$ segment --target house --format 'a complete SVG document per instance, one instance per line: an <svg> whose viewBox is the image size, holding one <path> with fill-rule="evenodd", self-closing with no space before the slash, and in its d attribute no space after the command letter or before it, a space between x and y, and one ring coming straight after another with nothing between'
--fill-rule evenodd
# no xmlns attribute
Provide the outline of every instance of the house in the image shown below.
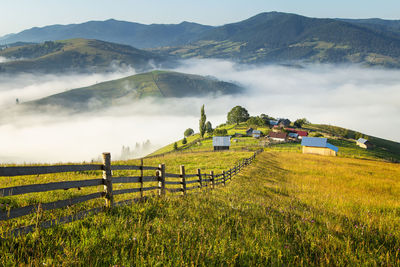
<svg viewBox="0 0 400 267"><path fill-rule="evenodd" d="M290 132L295 133L297 132L295 129L291 128L285 128L285 130Z"/></svg>
<svg viewBox="0 0 400 267"><path fill-rule="evenodd" d="M253 130L252 135L254 138L260 138L262 136L262 132L258 130Z"/></svg>
<svg viewBox="0 0 400 267"><path fill-rule="evenodd" d="M230 136L214 136L213 139L213 145L214 151L227 150L229 150L230 146Z"/></svg>
<svg viewBox="0 0 400 267"><path fill-rule="evenodd" d="M368 140L363 138L359 138L356 142L357 146L358 146L365 149L369 149L373 147L373 144Z"/></svg>
<svg viewBox="0 0 400 267"><path fill-rule="evenodd" d="M276 120L270 120L269 123L269 125L273 127L273 126L277 126L278 125L278 121Z"/></svg>
<svg viewBox="0 0 400 267"><path fill-rule="evenodd" d="M277 142L286 142L287 140L287 134L284 132L270 132L268 136L269 138L270 139Z"/></svg>
<svg viewBox="0 0 400 267"><path fill-rule="evenodd" d="M298 133L298 138L301 139L304 137L307 137L308 136L308 132L306 131L296 131L297 135Z"/></svg>
<svg viewBox="0 0 400 267"><path fill-rule="evenodd" d="M291 138L298 139L298 134L293 132L292 132L288 134L288 137Z"/></svg>
<svg viewBox="0 0 400 267"><path fill-rule="evenodd" d="M303 153L306 154L314 154L330 156L336 156L339 148L327 142L327 138L309 137L303 137L302 140L301 144L303 148Z"/></svg>
<svg viewBox="0 0 400 267"><path fill-rule="evenodd" d="M287 119L279 119L278 124L278 125L282 127L286 127L290 125L291 121Z"/></svg>
<svg viewBox="0 0 400 267"><path fill-rule="evenodd" d="M248 136L252 136L253 130L253 128L250 128L246 130L246 135Z"/></svg>

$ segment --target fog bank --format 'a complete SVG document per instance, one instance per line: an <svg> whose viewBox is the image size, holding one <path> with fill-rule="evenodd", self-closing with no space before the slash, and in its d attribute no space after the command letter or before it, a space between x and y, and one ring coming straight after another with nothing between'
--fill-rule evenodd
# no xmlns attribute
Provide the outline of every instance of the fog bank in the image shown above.
<svg viewBox="0 0 400 267"><path fill-rule="evenodd" d="M44 74L40 75L34 74L19 74L15 75L5 74L0 74L0 106L7 106L15 104L18 97L19 102L26 102L62 92L69 90L87 86L106 81L121 78L135 74L134 70L130 68L125 69L118 69L117 71L110 73L82 74L72 73L68 73L60 75L50 74Z"/></svg>
<svg viewBox="0 0 400 267"><path fill-rule="evenodd" d="M215 126L226 121L226 113L236 105L244 106L251 115L267 114L274 117L284 117L293 120L304 117L314 123L330 124L344 127L372 135L400 142L400 80L400 70L390 70L368 69L352 66L339 66L313 65L302 68L294 68L279 66L256 66L236 65L228 61L208 60L190 60L175 71L214 76L222 80L238 82L248 90L243 95L227 96L165 99L148 99L128 105L90 113L69 115L49 114L44 115L26 114L0 125L0 163L9 162L68 162L88 161L99 156L103 152L111 152L114 159L121 154L122 146L135 147L135 143L142 143L149 139L154 149L182 138L186 128L192 128L197 132L201 105L205 104L207 119ZM110 79L112 75L124 75L116 73L104 76L58 77L65 83L57 85L57 79L49 79L44 76L28 81L19 76L14 82L0 77L0 104L4 105L15 101L15 96L9 92L17 89L22 99L34 98L69 88L89 85L92 80ZM74 82L81 84L74 86Z"/></svg>

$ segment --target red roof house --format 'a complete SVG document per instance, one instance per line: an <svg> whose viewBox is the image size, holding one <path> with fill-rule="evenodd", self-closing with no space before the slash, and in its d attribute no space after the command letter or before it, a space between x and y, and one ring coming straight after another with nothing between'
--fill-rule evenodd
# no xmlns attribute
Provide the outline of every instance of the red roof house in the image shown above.
<svg viewBox="0 0 400 267"><path fill-rule="evenodd" d="M284 132L270 132L268 136L270 139L276 141L281 142L285 142L287 139L287 134Z"/></svg>
<svg viewBox="0 0 400 267"><path fill-rule="evenodd" d="M304 131L296 131L296 132L301 140L302 137L307 137L308 136L308 132Z"/></svg>

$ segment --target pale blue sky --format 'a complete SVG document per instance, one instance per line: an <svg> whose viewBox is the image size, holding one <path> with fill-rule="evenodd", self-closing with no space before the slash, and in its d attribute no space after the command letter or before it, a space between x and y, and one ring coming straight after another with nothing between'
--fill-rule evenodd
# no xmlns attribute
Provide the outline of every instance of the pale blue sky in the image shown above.
<svg viewBox="0 0 400 267"><path fill-rule="evenodd" d="M111 18L147 24L156 23L179 23L183 21L189 21L211 25L220 25L239 21L262 12L273 11L288 12L313 17L367 18L374 17L389 19L400 19L400 0L337 0L333 1L313 0L140 0L29 0L0 0L0 36L10 33L13 33L36 26L40 27L45 25L79 23L91 20L105 20Z"/></svg>

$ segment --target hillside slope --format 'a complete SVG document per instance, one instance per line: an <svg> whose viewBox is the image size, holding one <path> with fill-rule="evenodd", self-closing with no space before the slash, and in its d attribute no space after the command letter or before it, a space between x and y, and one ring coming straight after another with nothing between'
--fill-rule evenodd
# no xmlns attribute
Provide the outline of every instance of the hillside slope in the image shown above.
<svg viewBox="0 0 400 267"><path fill-rule="evenodd" d="M262 13L246 20L237 23L229 24L211 29L200 35L197 41L187 46L163 49L164 52L184 57L223 58L235 59L242 62L253 63L294 62L292 61L334 63L362 63L370 65L379 65L395 67L400 67L400 36L394 35L389 32L381 31L334 19L324 19L310 18L293 14L272 12L268 13Z"/></svg>
<svg viewBox="0 0 400 267"><path fill-rule="evenodd" d="M290 63L294 62L351 63L356 63L389 67L400 67L400 22L393 20L368 19L364 20L311 18L294 14L275 12L261 13L246 20L215 27L186 22L178 24L154 24L148 25L114 20L100 21L92 21L80 24L62 25L53 25L40 28L34 28L15 34L6 35L1 39L2 43L29 42L42 42L48 40L60 40L74 38L96 39L130 45L140 48L151 48L168 55L177 55L183 58L201 57L206 58L222 58L249 63Z"/></svg>
<svg viewBox="0 0 400 267"><path fill-rule="evenodd" d="M338 157L356 158L381 161L396 162L400 162L400 143L372 136L365 135L352 130L330 125L305 124L302 129L298 128L299 130L308 131L311 135L320 134L329 139L329 142L339 148ZM250 126L245 123L241 123L238 125L225 124L216 128L227 130L227 135L233 136L240 133L246 137L231 137L236 141L231 141L230 150L236 151L249 150L256 150L263 147L266 151L288 151L296 153L301 153L301 147L300 140L296 142L266 145L263 138L259 139L245 136L247 130ZM206 134L206 138L201 141L198 134L188 137L188 144L183 144L181 139L177 141L178 151L190 152L209 151L213 151L212 140L212 135ZM374 144L374 148L366 150L357 146L355 140L356 134L360 134ZM161 148L149 155L152 156L171 153L175 151L173 142ZM271 131L268 126L260 126L250 125L255 129L259 130L265 134Z"/></svg>
<svg viewBox="0 0 400 267"><path fill-rule="evenodd" d="M110 42L124 44L140 48L149 48L163 46L180 45L188 43L198 35L214 27L187 22L183 22L179 24L156 24L146 25L138 23L128 22L111 19L104 21L91 21L79 24L59 25L52 25L44 27L28 29L18 33L6 36L0 39L2 43L6 44L23 41L24 42L33 42L40 43L46 41L52 41L78 38L91 39L95 39Z"/></svg>
<svg viewBox="0 0 400 267"><path fill-rule="evenodd" d="M243 89L238 85L226 82L220 81L214 78L168 71L151 71L153 72L144 73L131 76L116 80L101 83L87 87L75 89L47 97L39 100L26 103L30 107L36 107L55 106L78 110L88 110L112 106L112 105L125 104L147 97L178 97L176 98L186 97L203 96L211 94L233 94L240 93Z"/></svg>
<svg viewBox="0 0 400 267"><path fill-rule="evenodd" d="M398 35L400 36L400 20L387 20L376 18L372 18L370 19L339 19L337 20L348 22L359 25L376 30L389 32L393 34Z"/></svg>
<svg viewBox="0 0 400 267"><path fill-rule="evenodd" d="M255 161L224 185L219 185L214 189L207 188L190 190L185 197L152 197L151 193L144 192L145 196L150 196L149 200L115 208L110 212L103 212L67 225L56 225L49 229L38 229L34 232L17 238L4 238L0 244L0 262L4 265L30 264L37 265L118 265L125 266L148 265L169 265L218 266L227 264L237 266L290 265L324 266L329 265L345 266L384 265L395 266L399 264L400 224L398 217L400 185L400 165L355 159L288 153L265 152L258 155ZM218 173L245 157L244 152L209 152L211 153L173 154L161 158L145 159L145 166L158 166L161 162L166 164L167 173L177 173L181 164L185 165L186 174L195 174L200 165L203 171ZM68 194L78 195L98 192L101 188L86 187L81 189L59 190L53 193L29 194L24 198L20 196L6 203L13 208L36 202L52 199ZM41 212L41 220L70 215L75 212L104 205L104 199L96 199L89 202L80 203L67 208ZM33 182L38 183L49 182L49 176L41 175L28 182L22 177L0 181L1 186L14 186ZM5 232L18 225L30 224L38 220L36 213L3 224L1 230ZM74 175L66 173L59 174L56 181L69 181L73 179L88 179L88 172L79 172ZM116 202L139 196L139 193L114 195ZM115 163L125 165L140 165L139 159ZM115 189L121 190L133 185L116 184ZM125 171L114 171L113 175L133 175Z"/></svg>
<svg viewBox="0 0 400 267"><path fill-rule="evenodd" d="M48 41L41 44L35 44L12 47L0 51L0 57L4 57L13 60L0 64L0 72L14 73L21 72L41 72L52 73L70 71L86 71L91 72L112 70L118 67L125 67L130 66L140 71L152 68L155 65L159 65L166 62L168 58L154 54L150 52L137 49L130 46L123 45L96 40L78 39L72 39L70 40L58 41L54 42Z"/></svg>

